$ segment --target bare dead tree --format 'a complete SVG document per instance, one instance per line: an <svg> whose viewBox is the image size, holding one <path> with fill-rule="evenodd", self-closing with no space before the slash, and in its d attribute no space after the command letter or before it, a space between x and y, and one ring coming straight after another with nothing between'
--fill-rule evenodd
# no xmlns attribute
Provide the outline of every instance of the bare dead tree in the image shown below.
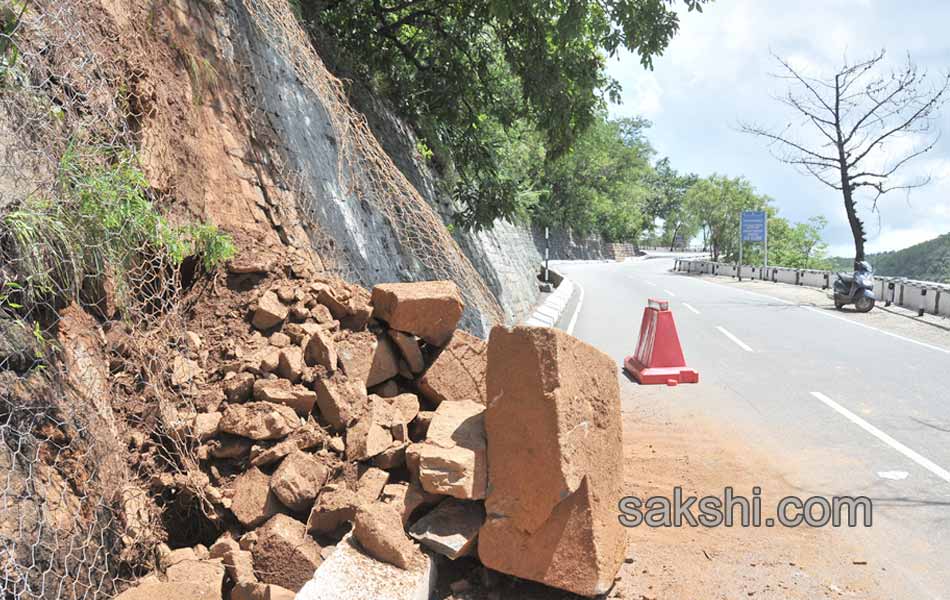
<svg viewBox="0 0 950 600"><path fill-rule="evenodd" d="M884 50L859 63L846 63L830 78L813 77L792 66L789 61L773 54L783 69L776 77L790 82L787 94L776 99L801 115L797 122L789 123L783 130L772 130L758 125L741 123L742 131L766 138L773 155L841 193L855 244L855 262L864 260L865 229L856 209L856 194L866 191L871 193L871 210L876 210L880 196L895 190L909 190L929 184L930 177L901 178L894 174L911 160L931 150L939 140L939 131L934 130L934 120L950 89L950 73L933 82L908 58L904 68L884 74L879 71L885 55ZM911 148L892 154L887 146L899 139L909 142Z"/></svg>

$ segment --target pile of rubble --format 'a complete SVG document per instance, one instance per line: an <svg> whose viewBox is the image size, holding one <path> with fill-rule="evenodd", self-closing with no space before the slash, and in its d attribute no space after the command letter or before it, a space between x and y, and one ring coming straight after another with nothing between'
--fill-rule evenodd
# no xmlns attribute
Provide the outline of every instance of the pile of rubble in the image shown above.
<svg viewBox="0 0 950 600"><path fill-rule="evenodd" d="M378 284L370 293L356 286L314 278L269 282L259 269L232 265L230 283L257 296L246 317L247 331L226 346L221 363L209 377L223 394L188 420L203 471L211 474L204 493L226 516L221 537L209 547L161 548L160 569L118 597L122 600L157 598L257 600L427 597L433 585L438 561L477 555L485 567L586 595L609 590L624 555L624 534L614 514L622 478L619 393L614 364L609 357L559 331L541 328L495 328L488 343L456 328L464 306L452 282ZM196 375L197 361L174 365L172 376L185 380Z"/></svg>

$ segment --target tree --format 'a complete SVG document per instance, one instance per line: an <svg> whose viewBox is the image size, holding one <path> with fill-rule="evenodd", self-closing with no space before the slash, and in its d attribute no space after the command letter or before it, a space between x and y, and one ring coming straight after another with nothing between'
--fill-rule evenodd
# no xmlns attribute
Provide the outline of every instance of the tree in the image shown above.
<svg viewBox="0 0 950 600"><path fill-rule="evenodd" d="M357 78L373 82L415 126L456 186L456 198L462 203L461 224L472 227L489 226L494 218L510 216L519 188L501 173L501 185L492 138L484 133L497 125L506 129L522 119L540 131L549 160L567 153L579 135L597 121L604 97L619 98L619 84L605 74L606 59L624 48L639 56L643 66L652 67L652 59L663 52L680 26L674 0L298 0L301 14L324 53L330 54ZM700 10L708 0L681 0L689 10Z"/></svg>
<svg viewBox="0 0 950 600"><path fill-rule="evenodd" d="M778 216L774 210L769 210L768 229L768 242L769 264L798 269L815 268L828 268L830 263L825 254L827 246L822 241L821 233L827 222L822 216L813 217L806 222L792 224L787 220ZM761 264L763 260L763 248L751 245L743 259L749 264Z"/></svg>
<svg viewBox="0 0 950 600"><path fill-rule="evenodd" d="M664 245L669 245L672 251L678 235L686 239L693 237L699 229L699 224L685 207L684 202L688 189L698 180L698 176L694 174L682 175L671 167L669 159L665 157L657 162L653 171L647 179L651 192L646 209L652 219L660 218L664 220L664 230L662 238Z"/></svg>
<svg viewBox="0 0 950 600"><path fill-rule="evenodd" d="M782 68L779 78L790 81L789 91L779 100L798 114L799 120L778 131L746 123L741 126L745 132L768 139L770 148L777 148L777 158L800 169L841 194L855 244L855 262L865 260L864 245L866 241L864 223L857 213L857 194L864 191L872 194L871 209L876 210L880 196L895 190L910 190L930 183L928 177L905 180L893 177L908 162L932 149L940 135L931 130L936 112L945 101L950 84L950 72L931 85L925 72L920 71L909 59L902 69L886 75L878 74L886 52L882 51L868 59L855 63L846 63L830 78L815 78L794 67L788 60L775 56ZM913 142L915 137L925 139L908 150L890 156L884 146L900 138Z"/></svg>
<svg viewBox="0 0 950 600"><path fill-rule="evenodd" d="M743 177L731 178L714 174L709 177L700 179L686 192L685 203L687 211L696 218L702 229L706 245L712 254L713 260L718 261L721 255L725 260L735 260L738 254L739 215L742 210L765 210L770 202L767 196L756 194L754 187Z"/></svg>

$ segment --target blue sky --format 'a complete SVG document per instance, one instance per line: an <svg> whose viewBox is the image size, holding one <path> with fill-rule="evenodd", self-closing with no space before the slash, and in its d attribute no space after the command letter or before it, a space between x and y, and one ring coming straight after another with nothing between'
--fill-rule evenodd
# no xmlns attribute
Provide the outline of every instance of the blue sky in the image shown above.
<svg viewBox="0 0 950 600"><path fill-rule="evenodd" d="M772 98L786 89L786 83L770 76L779 70L769 50L816 75L833 72L846 56L853 61L885 48L888 66L900 67L908 55L934 79L950 70L950 1L942 0L717 0L701 13L681 13L681 29L663 57L656 60L654 71L645 71L634 56L625 53L609 62L609 72L623 87L623 104L611 106L612 117L642 115L654 122L649 136L660 157L667 156L679 170L704 175L715 173L746 176L761 193L771 195L782 216L797 222L821 214L830 222L824 234L833 255L853 255L853 247L840 194L770 156L764 140L737 131L740 120L781 127L792 121L793 113ZM868 231L868 251L900 249L950 231L950 104L943 106L936 127L944 134L934 150L904 167L901 172L906 178L929 174L933 183L910 194L895 191L880 200L878 215L863 211Z"/></svg>

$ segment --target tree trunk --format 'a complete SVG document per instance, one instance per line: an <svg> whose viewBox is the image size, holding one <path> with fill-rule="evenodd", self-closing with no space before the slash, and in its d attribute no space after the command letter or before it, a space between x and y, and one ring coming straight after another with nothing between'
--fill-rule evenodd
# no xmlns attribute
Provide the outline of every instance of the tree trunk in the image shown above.
<svg viewBox="0 0 950 600"><path fill-rule="evenodd" d="M859 262L865 260L864 244L866 240L865 236L863 223L856 213L855 205L852 188L848 185L843 191L845 206L854 241L855 249L855 265Z"/></svg>
<svg viewBox="0 0 950 600"><path fill-rule="evenodd" d="M675 245L676 235L679 230L681 226L681 224L677 224L676 228L673 231L671 238L670 247L670 248L671 253L674 249Z"/></svg>
<svg viewBox="0 0 950 600"><path fill-rule="evenodd" d="M848 156L845 151L844 142L842 135L840 110L841 92L839 80L840 75L835 76L835 124L837 139L837 148L842 190L845 207L855 246L855 252L854 265L856 270L857 263L865 259L864 248L865 239L863 223L856 214L855 203L853 196L854 187L851 182L848 166Z"/></svg>

